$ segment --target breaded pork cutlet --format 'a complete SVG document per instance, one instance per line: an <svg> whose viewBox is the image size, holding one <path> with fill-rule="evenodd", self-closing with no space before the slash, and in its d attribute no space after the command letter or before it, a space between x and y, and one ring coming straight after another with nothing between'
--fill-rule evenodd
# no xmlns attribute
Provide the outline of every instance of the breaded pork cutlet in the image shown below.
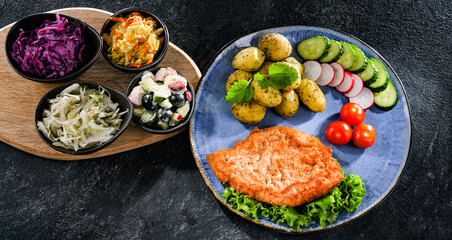
<svg viewBox="0 0 452 240"><path fill-rule="evenodd" d="M228 183L239 192L247 195L251 198L274 205L280 206L285 205L289 207L296 206L309 202L327 193L339 184L343 177L339 164L332 156L332 149L324 144L316 137L293 128L276 126L260 130L255 127L245 141L240 141L235 144L233 149L226 149L207 155L207 160L213 172L222 183Z"/></svg>

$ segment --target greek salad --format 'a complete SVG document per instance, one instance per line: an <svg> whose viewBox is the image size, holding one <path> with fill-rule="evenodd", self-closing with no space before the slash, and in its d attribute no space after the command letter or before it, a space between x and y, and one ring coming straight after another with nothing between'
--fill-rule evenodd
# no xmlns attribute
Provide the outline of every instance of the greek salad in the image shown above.
<svg viewBox="0 0 452 240"><path fill-rule="evenodd" d="M168 129L177 126L186 118L190 111L190 103L192 100L192 94L187 88L187 79L180 75L172 68L168 67L166 68L162 68L154 74L149 71L145 71L141 78L141 81L133 89L128 97L134 106L134 115L140 119L140 123L153 128L162 129Z"/></svg>

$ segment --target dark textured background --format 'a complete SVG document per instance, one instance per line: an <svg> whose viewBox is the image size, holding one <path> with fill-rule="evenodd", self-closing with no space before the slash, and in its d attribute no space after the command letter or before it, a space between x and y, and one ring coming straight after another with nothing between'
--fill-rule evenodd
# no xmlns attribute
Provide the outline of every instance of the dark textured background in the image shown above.
<svg viewBox="0 0 452 240"><path fill-rule="evenodd" d="M138 1L96 1L74 0L69 3L62 0L41 2L29 0L20 1L0 0L0 28L29 14L67 7L93 7L113 12L125 7L133 6L145 8L157 14L166 22L170 31L170 40L190 55L202 71L223 45L240 36L270 27L301 24L324 26L347 32L363 40L383 55L399 75L407 92L412 120L412 146L404 173L392 194L376 208L356 221L334 230L301 236L276 232L256 225L232 213L218 202L205 184L197 168L191 152L187 132L162 142L128 152L98 159L69 162L48 160L25 153L0 142L0 239L7 239L182 239L358 239L446 239L452 236L451 156L450 151L452 74L449 61L452 54L452 5L449 0L427 1L406 0L390 2L380 0L342 1L180 1L174 0Z"/></svg>

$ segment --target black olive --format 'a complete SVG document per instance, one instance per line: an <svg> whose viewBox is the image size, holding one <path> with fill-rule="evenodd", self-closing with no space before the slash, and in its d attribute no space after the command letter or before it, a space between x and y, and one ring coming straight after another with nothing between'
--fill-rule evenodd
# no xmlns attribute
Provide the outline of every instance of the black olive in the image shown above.
<svg viewBox="0 0 452 240"><path fill-rule="evenodd" d="M145 109L150 110L156 110L158 106L158 104L153 101L153 92L145 94L142 98L142 104Z"/></svg>
<svg viewBox="0 0 452 240"><path fill-rule="evenodd" d="M170 109L160 108L159 108L157 112L157 116L159 119L161 121L167 123L165 122L169 122L173 114L173 113Z"/></svg>
<svg viewBox="0 0 452 240"><path fill-rule="evenodd" d="M169 99L172 105L178 107L180 107L184 105L185 101L183 94L182 94L178 92L174 92L170 97Z"/></svg>

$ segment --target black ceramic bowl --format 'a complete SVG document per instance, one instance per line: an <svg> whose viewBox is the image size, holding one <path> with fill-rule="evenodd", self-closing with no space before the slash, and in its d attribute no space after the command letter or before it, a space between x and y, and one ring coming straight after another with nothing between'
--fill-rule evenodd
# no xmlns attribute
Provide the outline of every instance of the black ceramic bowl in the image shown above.
<svg viewBox="0 0 452 240"><path fill-rule="evenodd" d="M190 110L187 116L181 123L176 126L166 129L154 128L141 122L139 118L133 114L132 120L137 126L145 131L156 134L168 134L178 130L182 128L188 124L193 115L195 107L195 92L193 87L187 78L187 90L191 92L192 96L192 100L190 102ZM144 71L134 77L134 78L129 84L126 91L126 95L129 96L132 91L134 87L138 85L145 71ZM161 68L159 67L158 68L154 68L146 70L156 74ZM182 74L178 72L179 76L183 76Z"/></svg>
<svg viewBox="0 0 452 240"><path fill-rule="evenodd" d="M118 69L122 71L127 72L137 73L147 69L153 68L154 67L161 62L165 55L168 49L169 41L169 35L168 30L164 22L155 15L145 10L140 9L136 8L126 8L115 13L110 17L126 17L134 12L138 12L144 17L150 17L155 20L158 28L164 27L163 35L164 41L160 48L154 57L153 62L138 68L134 67L127 67L113 63L108 56L109 52L108 48L110 48L104 39L103 44L102 54L109 64ZM110 34L112 27L117 23L111 20L107 20L102 27L100 34L102 36L105 34Z"/></svg>
<svg viewBox="0 0 452 240"><path fill-rule="evenodd" d="M38 104L36 108L35 115L35 126L38 133L42 140L51 147L56 150L68 154L79 155L88 154L92 153L104 148L116 140L126 129L130 123L133 113L133 105L124 94L120 92L109 87L93 83L83 82L79 84L84 84L93 89L98 89L100 86L108 91L110 94L112 101L119 104L120 112L127 110L127 112L121 116L122 120L121 126L119 130L107 141L99 145L93 147L81 149L77 151L56 146L53 145L51 140L44 135L37 127L37 122L42 120L44 110L49 108L49 99L53 99L59 94L67 87L75 83L66 84L55 88L46 93L41 99Z"/></svg>
<svg viewBox="0 0 452 240"><path fill-rule="evenodd" d="M12 47L19 35L19 30L30 31L39 27L44 20L48 19L53 21L56 20L56 13L40 13L25 17L16 22L11 28L8 33L5 43L7 59L12 68L19 74L24 77L31 80L41 82L62 82L71 80L81 75L90 68L100 55L102 47L102 41L97 31L87 24L84 33L83 33L86 43L88 55L83 63L77 68L65 76L56 78L48 78L36 76L33 75L24 71L20 66L11 56ZM58 14L62 17L67 18L69 22L78 22L82 27L85 23L75 18L62 14Z"/></svg>

